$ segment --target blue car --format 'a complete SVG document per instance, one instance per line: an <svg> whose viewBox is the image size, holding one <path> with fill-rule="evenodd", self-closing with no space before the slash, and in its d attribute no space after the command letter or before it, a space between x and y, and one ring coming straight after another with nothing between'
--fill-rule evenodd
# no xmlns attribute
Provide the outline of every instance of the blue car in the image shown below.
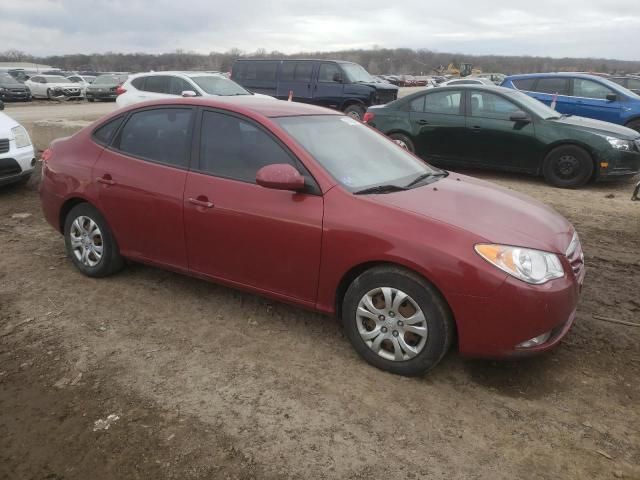
<svg viewBox="0 0 640 480"><path fill-rule="evenodd" d="M501 86L519 90L550 106L555 98L556 102L555 108L559 113L584 117L605 121L625 126L640 132L640 96L605 78L593 75L572 73L544 73L508 76L503 82Z"/></svg>

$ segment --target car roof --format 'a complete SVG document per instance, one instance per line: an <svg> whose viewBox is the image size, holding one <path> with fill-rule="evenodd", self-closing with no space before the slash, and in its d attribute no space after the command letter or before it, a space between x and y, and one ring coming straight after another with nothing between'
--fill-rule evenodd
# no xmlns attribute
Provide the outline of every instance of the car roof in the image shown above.
<svg viewBox="0 0 640 480"><path fill-rule="evenodd" d="M235 62L258 61L317 61L332 62L344 64L357 64L354 62L343 60L330 59L320 58L275 58L271 59L239 59Z"/></svg>
<svg viewBox="0 0 640 480"><path fill-rule="evenodd" d="M204 76L215 76L225 78L222 74L222 72L216 71L157 71L155 72L143 72L132 75L130 75L130 79L138 78L146 76L155 76L176 75L180 75L189 77Z"/></svg>
<svg viewBox="0 0 640 480"><path fill-rule="evenodd" d="M252 113L263 117L272 118L292 116L335 115L344 115L342 112L309 104L258 97L247 95L245 96L221 97L199 97L164 99L134 104L124 110L134 110L141 107L164 106L178 106L182 105L208 107L230 110L243 114Z"/></svg>
<svg viewBox="0 0 640 480"><path fill-rule="evenodd" d="M506 78L511 79L538 78L549 77L563 77L582 78L595 80L599 80L606 79L606 77L584 73L566 72L551 72L547 73L537 73L523 74L511 75Z"/></svg>

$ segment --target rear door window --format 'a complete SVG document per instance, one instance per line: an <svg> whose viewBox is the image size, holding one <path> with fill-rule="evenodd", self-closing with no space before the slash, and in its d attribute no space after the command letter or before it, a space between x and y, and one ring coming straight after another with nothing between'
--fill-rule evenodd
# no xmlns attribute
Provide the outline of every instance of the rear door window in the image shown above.
<svg viewBox="0 0 640 480"><path fill-rule="evenodd" d="M149 92L169 94L170 92L170 83L171 77L165 76L158 76L154 75L146 78L145 86L145 90Z"/></svg>
<svg viewBox="0 0 640 480"><path fill-rule="evenodd" d="M524 79L516 79L512 81L513 85L519 90L531 91L533 88L536 79L534 78L526 78Z"/></svg>
<svg viewBox="0 0 640 480"><path fill-rule="evenodd" d="M436 92L425 95L425 99L424 112L429 113L440 114L459 115L462 96L462 91L445 91L443 92Z"/></svg>
<svg viewBox="0 0 640 480"><path fill-rule="evenodd" d="M118 150L125 154L168 165L184 168L188 168L191 137L193 110L189 108L159 108L140 111L131 114L125 125L121 129L116 142Z"/></svg>
<svg viewBox="0 0 640 480"><path fill-rule="evenodd" d="M606 99L607 95L616 93L614 91L602 84L588 79L576 78L573 84L573 96L578 97L594 99Z"/></svg>
<svg viewBox="0 0 640 480"><path fill-rule="evenodd" d="M550 77L546 78L542 78L538 79L536 86L534 91L541 93L564 95L565 96L569 95L569 83L568 78L554 77Z"/></svg>
<svg viewBox="0 0 640 480"><path fill-rule="evenodd" d="M246 80L269 81L275 80L278 65L278 61L256 61L254 62L246 62L246 68L243 79Z"/></svg>

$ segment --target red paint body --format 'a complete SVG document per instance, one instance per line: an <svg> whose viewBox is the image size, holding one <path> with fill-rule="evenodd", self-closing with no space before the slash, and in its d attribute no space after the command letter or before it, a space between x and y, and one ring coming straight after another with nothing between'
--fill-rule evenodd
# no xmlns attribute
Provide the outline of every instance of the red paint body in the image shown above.
<svg viewBox="0 0 640 480"><path fill-rule="evenodd" d="M44 163L41 190L42 205L47 220L60 232L68 206L79 200L89 201L104 214L124 257L235 286L329 314L335 314L342 280L364 266L385 262L401 265L422 275L438 289L450 307L457 325L459 352L470 356L501 357L541 351L556 345L572 324L585 269L580 265L575 274L565 253L575 231L569 222L549 208L525 196L456 173L425 187L381 195L354 195L339 184L270 118L300 115L340 115L333 111L297 103L245 99L233 101L188 98L154 103L192 105L232 111L262 124L283 142L315 178L322 195L285 191L155 164L122 155L96 144L91 136L95 125L52 145L49 160ZM474 245L483 242L522 246L557 253L565 268L565 277L539 285L529 285L510 276L482 259L474 250ZM521 351L514 346L554 328L553 336L542 346ZM146 103L129 108L133 110L155 104Z"/></svg>

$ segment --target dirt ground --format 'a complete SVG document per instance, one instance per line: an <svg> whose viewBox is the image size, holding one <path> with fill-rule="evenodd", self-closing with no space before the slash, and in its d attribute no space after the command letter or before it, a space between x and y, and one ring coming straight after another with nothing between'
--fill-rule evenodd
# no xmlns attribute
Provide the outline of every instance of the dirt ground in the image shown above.
<svg viewBox="0 0 640 480"><path fill-rule="evenodd" d="M573 222L582 238L588 269L576 325L558 349L541 357L515 362L494 362L463 359L453 350L438 368L423 378L408 379L378 371L359 360L335 320L255 296L134 263L113 278L95 280L81 276L65 256L62 238L43 221L35 185L0 189L0 479L181 479L204 478L245 479L415 479L581 479L640 478L640 328L596 320L594 314L630 322L640 322L640 203L630 201L631 182L593 185L578 191L552 189L536 178L466 171L544 200ZM117 415L111 423L94 423Z"/></svg>

